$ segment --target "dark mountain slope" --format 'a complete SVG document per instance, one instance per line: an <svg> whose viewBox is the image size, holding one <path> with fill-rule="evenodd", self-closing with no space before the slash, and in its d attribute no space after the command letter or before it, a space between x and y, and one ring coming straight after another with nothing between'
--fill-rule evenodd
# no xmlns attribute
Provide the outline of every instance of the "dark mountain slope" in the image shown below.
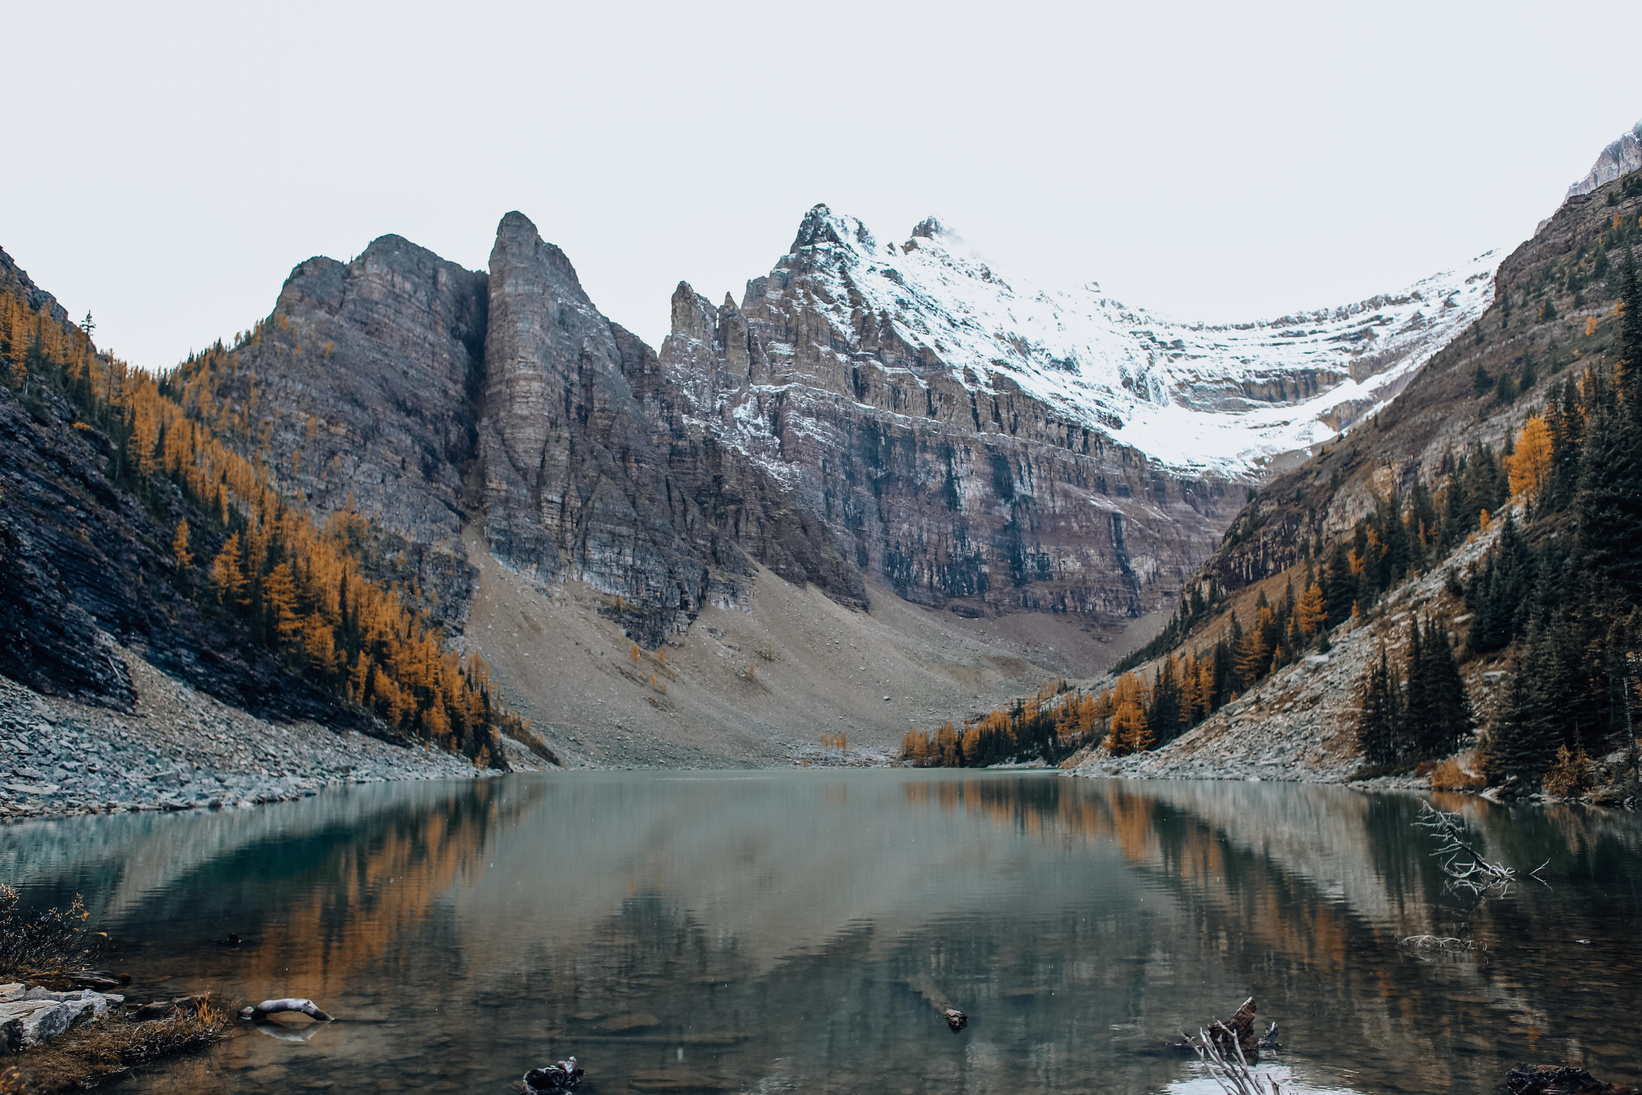
<svg viewBox="0 0 1642 1095"><path fill-rule="evenodd" d="M228 348L215 347L178 367L168 384L185 408L243 456L260 459L283 489L321 514L352 508L372 522L377 556L393 562L386 575L421 586L424 602L457 624L466 614L474 577L459 548L461 530L471 507L466 483L474 464L488 299L486 275L463 269L395 235L381 237L347 265L321 256L298 265L286 281L272 313Z"/></svg>
<svg viewBox="0 0 1642 1095"><path fill-rule="evenodd" d="M1631 175L1586 194L1571 196L1534 238L1519 246L1498 268L1495 302L1473 327L1434 357L1398 400L1372 420L1355 428L1321 455L1268 484L1237 518L1203 573L1233 590L1281 571L1351 528L1393 489L1406 494L1421 474L1433 485L1446 473L1445 457L1461 455L1470 444L1500 446L1544 400L1547 390L1571 367L1607 363L1618 327L1615 310L1622 245L1637 241L1636 220L1642 205L1642 176Z"/></svg>
<svg viewBox="0 0 1642 1095"><path fill-rule="evenodd" d="M166 483L139 497L122 479L121 446L65 396L49 349L14 335L11 343L0 348L0 491L0 672L44 693L128 710L134 698L128 668L103 635L107 634L202 691L263 717L313 719L343 727L365 721L296 675L253 639L243 624L221 613L202 612L189 594L197 592L177 568L171 544L177 522L187 520L197 531L192 549L203 556L221 546L210 516ZM66 353L91 353L90 341L68 326L63 310L0 250L0 296L23 301L52 320L39 331L60 333Z"/></svg>

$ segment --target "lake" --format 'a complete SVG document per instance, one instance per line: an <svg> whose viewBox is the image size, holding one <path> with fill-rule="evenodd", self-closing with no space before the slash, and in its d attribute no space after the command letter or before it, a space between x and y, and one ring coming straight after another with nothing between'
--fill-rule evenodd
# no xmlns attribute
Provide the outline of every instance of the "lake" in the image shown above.
<svg viewBox="0 0 1642 1095"><path fill-rule="evenodd" d="M1414 797L1282 784L1084 780L1047 774L813 769L746 773L575 773L358 787L255 810L78 818L0 827L0 873L33 905L65 904L78 891L115 942L107 966L134 975L137 995L214 989L241 1001L308 995L340 1021L302 1030L243 1026L223 1047L123 1085L130 1092L508 1092L527 1068L574 1052L588 1072L583 1092L1216 1092L1194 1064L1160 1048L1255 995L1261 1024L1277 1020L1283 1048L1270 1065L1302 1092L1492 1092L1518 1061L1579 1062L1610 1081L1642 1083L1642 818L1622 813L1445 799L1485 842L1490 857L1543 875L1486 898L1448 888ZM969 1028L951 1033L932 1005L944 1001L969 1014ZM1442 950L1402 942L1419 934L1460 939Z"/></svg>

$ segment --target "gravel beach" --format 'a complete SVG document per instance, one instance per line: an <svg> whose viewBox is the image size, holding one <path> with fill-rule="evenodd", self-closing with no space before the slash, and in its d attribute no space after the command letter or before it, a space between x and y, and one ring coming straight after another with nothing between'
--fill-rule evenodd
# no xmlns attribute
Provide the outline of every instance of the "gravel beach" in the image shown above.
<svg viewBox="0 0 1642 1095"><path fill-rule="evenodd" d="M486 774L460 757L416 746L399 746L352 731L339 732L314 723L274 724L223 704L158 671L133 652L122 650L140 699L131 715L42 695L0 676L0 820L115 811L239 807L298 798L332 785L406 779L478 778ZM526 756L509 755L516 768L531 766Z"/></svg>

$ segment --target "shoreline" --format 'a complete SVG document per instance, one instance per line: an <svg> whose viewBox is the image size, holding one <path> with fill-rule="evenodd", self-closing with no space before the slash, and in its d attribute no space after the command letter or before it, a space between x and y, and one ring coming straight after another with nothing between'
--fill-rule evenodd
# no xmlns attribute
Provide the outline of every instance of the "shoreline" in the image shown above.
<svg viewBox="0 0 1642 1095"><path fill-rule="evenodd" d="M240 808L308 797L328 787L414 779L485 778L488 774L461 757L416 745L398 746L355 731L336 731L313 722L275 724L220 702L161 672L130 651L123 651L139 697L131 714L41 694L0 675L0 822L123 812ZM517 765L529 765L523 758L509 756Z"/></svg>

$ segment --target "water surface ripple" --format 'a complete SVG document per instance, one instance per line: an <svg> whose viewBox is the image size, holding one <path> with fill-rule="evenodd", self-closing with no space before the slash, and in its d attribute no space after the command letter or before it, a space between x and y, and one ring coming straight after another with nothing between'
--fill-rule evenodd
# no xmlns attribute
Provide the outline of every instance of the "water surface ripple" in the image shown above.
<svg viewBox="0 0 1642 1095"><path fill-rule="evenodd" d="M0 873L33 905L61 904L78 891L118 943L110 965L135 975L139 992L222 991L241 1000L308 995L343 1021L302 1031L245 1029L213 1053L126 1083L129 1092L508 1092L528 1066L575 1052L588 1070L585 1092L677 1091L958 1093L1056 1091L1143 1093L1217 1090L1160 1044L1255 995L1285 1043L1276 1063L1300 1091L1492 1092L1514 1062L1575 1060L1613 1081L1641 1083L1642 823L1635 815L1454 801L1497 859L1528 868L1550 859L1546 881L1483 900L1446 889L1411 797L1292 785L1068 780L1045 774L807 771L730 774L571 774L357 788L252 811L78 818L0 828ZM970 1028L954 1036L930 1004L944 1000L970 1014ZM1433 952L1399 942L1421 933L1463 940L1467 948Z"/></svg>

